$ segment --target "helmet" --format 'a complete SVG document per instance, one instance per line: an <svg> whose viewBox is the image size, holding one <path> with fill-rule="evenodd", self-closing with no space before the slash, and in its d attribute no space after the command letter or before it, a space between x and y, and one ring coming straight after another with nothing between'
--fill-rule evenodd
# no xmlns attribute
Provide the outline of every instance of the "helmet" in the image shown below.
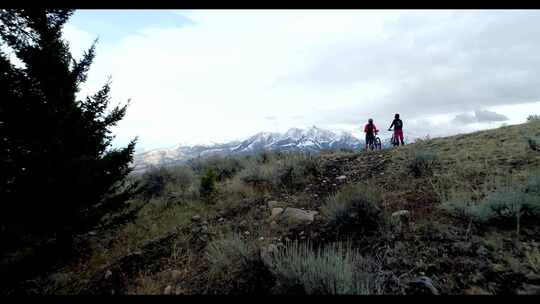
<svg viewBox="0 0 540 304"><path fill-rule="evenodd" d="M373 119L371 117L368 121L369 123L373 123Z"/></svg>
<svg viewBox="0 0 540 304"><path fill-rule="evenodd" d="M396 120L397 119L401 116L397 113L395 115Z"/></svg>

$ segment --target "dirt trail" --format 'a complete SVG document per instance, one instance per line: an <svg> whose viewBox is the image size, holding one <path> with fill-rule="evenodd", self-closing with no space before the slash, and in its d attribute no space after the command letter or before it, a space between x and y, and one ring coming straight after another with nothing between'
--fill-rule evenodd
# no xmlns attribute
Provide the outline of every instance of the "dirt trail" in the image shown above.
<svg viewBox="0 0 540 304"><path fill-rule="evenodd" d="M324 155L322 158L322 171L317 181L306 189L309 193L314 194L314 200L319 201L323 198L333 194L345 185L364 182L374 177L383 175L383 172L391 160L392 154L392 150L386 149L387 150L363 152L359 154L349 155Z"/></svg>

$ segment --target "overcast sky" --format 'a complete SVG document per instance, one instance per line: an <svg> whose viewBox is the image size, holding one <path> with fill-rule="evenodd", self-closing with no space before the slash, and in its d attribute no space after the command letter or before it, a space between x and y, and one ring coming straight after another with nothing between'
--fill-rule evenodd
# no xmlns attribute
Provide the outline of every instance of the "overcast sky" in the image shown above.
<svg viewBox="0 0 540 304"><path fill-rule="evenodd" d="M139 136L139 150L186 144L221 142L242 138L261 131L284 131L292 127L318 127L351 131L360 137L363 124L371 117L380 128L386 129L397 111L403 117L406 136L441 136L524 122L529 114L540 113L540 12L535 10L487 11L335 10L194 10L190 11L154 10L78 10L63 31L77 57L98 37L97 56L81 95L94 92L112 75L112 102L123 103L132 98L126 117L114 130L117 137L115 144L124 146L132 137Z"/></svg>

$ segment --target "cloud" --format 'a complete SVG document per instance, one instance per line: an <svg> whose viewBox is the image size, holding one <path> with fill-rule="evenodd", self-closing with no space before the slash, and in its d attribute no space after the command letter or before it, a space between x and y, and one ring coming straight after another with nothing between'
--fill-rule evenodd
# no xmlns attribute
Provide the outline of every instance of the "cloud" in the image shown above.
<svg viewBox="0 0 540 304"><path fill-rule="evenodd" d="M448 113L448 128L440 127L443 131L454 132L451 120L472 121L465 113L504 105L513 106L540 100L540 34L540 11L416 11L374 10L364 11L334 10L328 11L195 10L175 12L189 19L160 23L156 12L151 22L144 22L144 27L98 44L96 60L90 71L89 79L81 94L95 92L111 74L113 102L121 103L133 98L125 118L115 129L121 144L136 136L149 149L197 140L224 141L245 137L260 131L282 131L298 125L349 125L355 128L371 117L381 124L390 123L394 113L400 113L406 124ZM85 50L93 38L104 34L99 26L93 27L86 23L83 32L83 24L73 24L65 31L76 50ZM481 112L473 117L479 121L503 119ZM423 132L422 123L408 125ZM540 104L536 103L531 111L540 112ZM279 123L271 117L279 117Z"/></svg>
<svg viewBox="0 0 540 304"><path fill-rule="evenodd" d="M457 123L466 124L476 123L478 121L476 116L464 113L456 115L453 121Z"/></svg>
<svg viewBox="0 0 540 304"><path fill-rule="evenodd" d="M506 116L493 111L483 110L477 110L472 114L464 113L456 115L452 122L454 122L463 124L484 123L499 122L503 121L507 121L510 119Z"/></svg>
<svg viewBox="0 0 540 304"><path fill-rule="evenodd" d="M507 116L490 111L484 110L485 111L478 110L480 111L475 111L475 115L478 121L481 122L493 122L506 121L510 119Z"/></svg>
<svg viewBox="0 0 540 304"><path fill-rule="evenodd" d="M437 11L404 13L384 23L379 40L344 40L328 46L315 63L305 70L290 77L290 81L335 91L347 91L358 100L357 105L343 110L342 113L365 113L366 103L370 104L370 112L380 112L396 109L411 117L449 112L465 111L480 107L540 101L540 60L532 54L540 51L540 44L534 39L524 37L540 37L540 20L538 12L517 11L499 12L471 11L459 12Z"/></svg>

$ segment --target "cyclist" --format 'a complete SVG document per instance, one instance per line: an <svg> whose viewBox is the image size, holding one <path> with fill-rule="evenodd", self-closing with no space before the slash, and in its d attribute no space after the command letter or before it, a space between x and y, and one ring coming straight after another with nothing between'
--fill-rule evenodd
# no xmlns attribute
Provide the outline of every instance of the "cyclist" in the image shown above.
<svg viewBox="0 0 540 304"><path fill-rule="evenodd" d="M378 130L374 124L372 118L370 118L364 128L364 132L366 133L365 140L366 144L365 149L368 150L368 147L375 144L375 136L378 132Z"/></svg>
<svg viewBox="0 0 540 304"><path fill-rule="evenodd" d="M403 123L401 119L400 120L400 115L396 113L393 121L388 130L392 132L392 127L394 127L394 137L397 143L398 146L400 140L402 146L403 144L404 146L404 139L403 132L402 127L403 129Z"/></svg>

